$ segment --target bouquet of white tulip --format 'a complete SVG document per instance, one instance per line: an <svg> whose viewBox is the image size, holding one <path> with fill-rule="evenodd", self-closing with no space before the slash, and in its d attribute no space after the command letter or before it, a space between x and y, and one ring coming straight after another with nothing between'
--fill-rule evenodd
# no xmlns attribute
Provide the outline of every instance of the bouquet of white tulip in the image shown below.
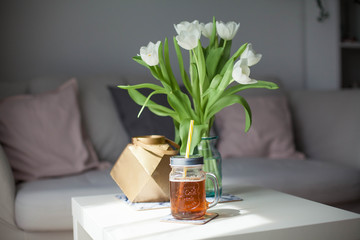
<svg viewBox="0 0 360 240"><path fill-rule="evenodd" d="M188 92L192 101L189 99L188 95L182 92L174 75L170 63L167 37L163 43L159 41L155 44L151 42L146 46L140 47L140 54L132 58L150 70L153 76L160 81L161 85L147 83L129 86L118 86L119 88L126 89L133 100L142 107L139 113L140 114L145 106L152 112L160 116L169 116L173 118L175 129L175 141L181 144L180 154L184 154L186 149L189 120L194 119L194 132L191 144L191 153L204 135L208 136L213 123L215 114L225 107L238 103L245 107L246 121L245 131L249 130L251 123L251 110L246 100L236 93L249 88L261 88L276 89L277 85L271 82L259 81L250 78L250 67L259 62L262 56L261 54L255 54L251 44L245 43L230 57L232 41L240 25L233 22L226 23L215 21L215 17L212 22L206 24L200 23L196 20L192 22L182 22L174 26L178 34L174 39L174 44L179 64L182 81ZM166 94L171 109L158 104L149 99L155 94ZM184 67L183 57L179 46L189 51L190 59L190 77ZM200 41L201 34L210 39L208 47L203 48ZM148 88L154 91L146 97L135 89ZM229 86L233 81L239 82L236 86Z"/></svg>
<svg viewBox="0 0 360 240"><path fill-rule="evenodd" d="M233 22L224 23L213 18L213 22L204 24L197 21L189 22L182 22L174 26L178 35L173 38L182 81L188 92L189 96L180 90L179 84L176 80L171 67L169 58L168 39L165 39L164 44L159 41L155 44L151 42L146 46L140 48L140 55L133 57L135 61L148 68L153 76L160 81L161 85L147 83L130 86L118 86L122 89L126 89L133 100L142 107L138 115L140 115L144 107L148 107L150 111L160 116L169 116L173 118L175 129L175 141L181 145L180 154L185 154L187 142L188 129L190 120L194 119L194 129L191 144L191 154L203 137L207 137L213 124L215 114L224 108L233 104L240 104L245 108L246 120L245 132L251 127L251 110L246 100L237 93L248 88L261 88L276 89L277 85L271 82L259 81L250 78L250 67L259 62L263 55L254 53L251 44L245 43L230 57L232 41L240 25ZM170 108L158 104L150 99L155 94L166 94ZM180 47L189 50L190 61L189 76L184 67L183 58ZM135 89L147 88L154 90L146 97ZM209 39L209 44L205 49L201 44L200 40L201 34ZM235 80L238 84L230 85Z"/></svg>

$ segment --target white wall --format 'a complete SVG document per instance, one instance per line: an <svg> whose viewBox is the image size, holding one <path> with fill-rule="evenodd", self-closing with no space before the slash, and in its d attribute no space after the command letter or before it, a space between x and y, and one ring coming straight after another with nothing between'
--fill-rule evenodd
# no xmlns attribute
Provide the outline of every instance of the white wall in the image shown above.
<svg viewBox="0 0 360 240"><path fill-rule="evenodd" d="M211 21L213 15L220 20L227 21L234 20L242 24L232 46L238 47L245 42L252 42L255 49L264 55L262 61L252 68L252 76L259 79L268 76L279 78L287 88L296 89L313 86L305 79L313 75L305 73L313 68L320 69L324 66L318 62L313 65L308 63L312 55L306 55L305 38L308 45L310 40L305 32L307 27L313 23L306 21L306 11L313 7L301 0L186 0L178 1L156 0L143 0L121 1L117 0L95 1L80 0L76 1L66 0L49 1L45 0L7 0L2 2L0 10L0 26L2 30L0 41L0 80L26 80L43 75L59 75L76 76L97 74L134 75L148 74L146 69L130 59L137 54L141 46L153 41L162 40L166 37L172 38L175 34L173 24L185 20L190 21L196 19L205 22ZM173 67L177 69L176 54L171 50ZM316 87L328 86L328 78L324 78ZM329 42L324 41L324 50ZM330 54L326 57L337 57ZM321 72L330 71L324 68Z"/></svg>

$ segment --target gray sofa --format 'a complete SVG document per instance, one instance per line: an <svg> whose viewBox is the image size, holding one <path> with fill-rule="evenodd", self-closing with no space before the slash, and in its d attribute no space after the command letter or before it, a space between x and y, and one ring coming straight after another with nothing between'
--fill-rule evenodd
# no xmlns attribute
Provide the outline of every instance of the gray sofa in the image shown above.
<svg viewBox="0 0 360 240"><path fill-rule="evenodd" d="M258 185L274 189L319 202L354 211L360 212L360 90L349 91L299 91L287 93L292 113L296 145L299 150L306 154L307 158L303 160L295 159L231 158L223 160L223 186L226 193L248 185ZM1 239L53 239L72 239L71 197L100 194L115 194L121 191L109 176L110 169L93 170L71 176L43 179L17 184L14 180L11 169L3 150L0 145L0 225ZM80 95L80 103L84 122L97 153L101 161L115 162L130 139L118 117L107 86L127 83L127 79L112 77L79 77ZM10 95L29 93L39 93L55 88L68 78L41 78L25 83L0 83L0 99Z"/></svg>

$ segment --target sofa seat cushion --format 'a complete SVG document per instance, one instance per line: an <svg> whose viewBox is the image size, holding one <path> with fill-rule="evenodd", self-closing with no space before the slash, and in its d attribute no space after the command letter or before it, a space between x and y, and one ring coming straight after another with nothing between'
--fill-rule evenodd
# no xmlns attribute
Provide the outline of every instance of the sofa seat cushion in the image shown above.
<svg viewBox="0 0 360 240"><path fill-rule="evenodd" d="M60 231L72 229L71 197L104 194L114 194L122 192L109 175L110 169L105 170L99 170L89 171L85 173L66 177L40 180L24 183L18 186L18 190L15 202L15 219L18 227L27 231L53 231L58 230Z"/></svg>
<svg viewBox="0 0 360 240"><path fill-rule="evenodd" d="M279 159L251 158L239 158L223 159L223 183L224 191L230 191L240 186L249 185L255 185L273 189L311 200L327 204L333 204L350 201L360 201L360 171L354 168L351 168L312 159L301 160L291 159Z"/></svg>

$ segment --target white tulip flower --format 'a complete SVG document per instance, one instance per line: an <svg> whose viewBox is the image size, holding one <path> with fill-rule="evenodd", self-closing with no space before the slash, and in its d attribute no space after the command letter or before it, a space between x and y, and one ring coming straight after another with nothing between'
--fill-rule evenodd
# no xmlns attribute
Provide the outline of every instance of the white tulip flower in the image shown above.
<svg viewBox="0 0 360 240"><path fill-rule="evenodd" d="M192 31L181 31L180 33L176 38L177 41L180 46L185 49L188 50L194 49L198 44L198 42L201 36L201 31L198 31L200 30L194 28Z"/></svg>
<svg viewBox="0 0 360 240"><path fill-rule="evenodd" d="M206 37L207 38L211 38L213 27L213 22L210 22L206 24L202 23L200 24L202 35Z"/></svg>
<svg viewBox="0 0 360 240"><path fill-rule="evenodd" d="M253 84L258 82L256 81L258 80L252 79L249 77L250 73L250 69L248 66L248 64L247 59L239 59L234 65L232 73L232 76L234 80L241 84Z"/></svg>
<svg viewBox="0 0 360 240"><path fill-rule="evenodd" d="M159 46L161 42L159 41L155 44L149 41L149 44L145 47L146 46L142 46L140 49L140 55L143 61L150 66L154 66L159 64L159 59L158 54Z"/></svg>
<svg viewBox="0 0 360 240"><path fill-rule="evenodd" d="M183 31L190 32L197 28L198 31L202 31L201 30L200 24L198 20L194 20L194 21L190 23L191 22L185 21L181 22L178 24L174 24L174 27L177 33L178 34L179 34Z"/></svg>
<svg viewBox="0 0 360 240"><path fill-rule="evenodd" d="M221 21L216 21L216 26L217 32L220 37L225 40L232 40L236 34L240 26L240 23L238 23L238 24L232 21L231 21L227 23L226 24Z"/></svg>
<svg viewBox="0 0 360 240"><path fill-rule="evenodd" d="M240 58L243 59L247 59L247 62L248 66L252 66L258 63L262 57L262 54L256 54L254 50L252 49L252 45L253 44L249 43L243 53L242 53Z"/></svg>

